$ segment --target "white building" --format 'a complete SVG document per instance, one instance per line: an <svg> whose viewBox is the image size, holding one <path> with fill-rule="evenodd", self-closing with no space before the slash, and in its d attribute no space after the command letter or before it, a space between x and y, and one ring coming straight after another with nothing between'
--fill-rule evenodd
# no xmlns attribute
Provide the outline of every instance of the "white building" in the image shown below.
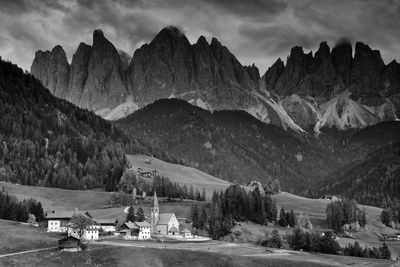
<svg viewBox="0 0 400 267"><path fill-rule="evenodd" d="M95 221L100 225L101 229L105 232L112 232L112 233L116 232L116 227L117 223L116 220L110 219L96 219Z"/></svg>
<svg viewBox="0 0 400 267"><path fill-rule="evenodd" d="M120 233L121 234L125 236L125 239L137 239L141 240L146 239L150 239L151 237L151 226L149 223L145 222L132 222L128 221L130 222L126 222L121 226Z"/></svg>
<svg viewBox="0 0 400 267"><path fill-rule="evenodd" d="M83 231L82 239L89 240L97 240L99 239L99 235L100 225L92 225ZM72 236L76 238L80 238L79 235L79 229L73 228L74 227L69 227L68 230L68 236Z"/></svg>
<svg viewBox="0 0 400 267"><path fill-rule="evenodd" d="M66 211L64 212L55 212L47 214L46 219L48 222L48 227L47 231L50 232L67 232L68 230L68 225L70 221L70 220L74 214L74 211Z"/></svg>
<svg viewBox="0 0 400 267"><path fill-rule="evenodd" d="M140 227L139 228L139 232L138 239L150 239L151 237L151 225L147 222L135 222L136 226Z"/></svg>

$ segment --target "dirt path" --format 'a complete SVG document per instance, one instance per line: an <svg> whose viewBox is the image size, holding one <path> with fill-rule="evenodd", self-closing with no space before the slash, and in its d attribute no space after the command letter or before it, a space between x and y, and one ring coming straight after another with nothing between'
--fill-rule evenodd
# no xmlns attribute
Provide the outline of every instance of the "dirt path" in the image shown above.
<svg viewBox="0 0 400 267"><path fill-rule="evenodd" d="M0 255L0 259L1 258L12 256L23 254L31 253L36 252L47 250L54 249L58 247L48 247L50 248L46 248L31 250L19 252L17 252L6 254Z"/></svg>

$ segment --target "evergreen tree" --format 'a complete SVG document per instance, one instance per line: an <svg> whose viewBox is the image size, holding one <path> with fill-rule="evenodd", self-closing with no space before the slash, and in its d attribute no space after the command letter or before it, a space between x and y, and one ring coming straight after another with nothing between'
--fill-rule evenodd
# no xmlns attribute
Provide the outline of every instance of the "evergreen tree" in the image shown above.
<svg viewBox="0 0 400 267"><path fill-rule="evenodd" d="M391 257L391 252L389 248L386 244L387 243L383 243L382 247L380 247L381 254L383 259L389 259L390 261Z"/></svg>
<svg viewBox="0 0 400 267"><path fill-rule="evenodd" d="M135 207L131 206L128 209L128 213L126 217L126 221L129 222L129 221L131 222L135 222L136 220L136 218L134 208Z"/></svg>
<svg viewBox="0 0 400 267"><path fill-rule="evenodd" d="M287 227L288 223L287 220L287 216L284 208L282 206L279 213L279 217L278 224L282 227Z"/></svg>
<svg viewBox="0 0 400 267"><path fill-rule="evenodd" d="M191 212L192 226L195 228L199 228L199 213L198 208L196 204L195 204L193 205L192 206Z"/></svg>
<svg viewBox="0 0 400 267"><path fill-rule="evenodd" d="M142 222L145 221L145 217L144 212L142 208L143 207L139 207L136 214L136 219L138 222Z"/></svg>
<svg viewBox="0 0 400 267"><path fill-rule="evenodd" d="M270 240L271 247L280 248L282 245L282 240L279 233L277 229L275 229L272 231L271 242Z"/></svg>
<svg viewBox="0 0 400 267"><path fill-rule="evenodd" d="M289 226L294 227L297 223L296 217L293 209L291 209L288 214L288 218L287 222Z"/></svg>

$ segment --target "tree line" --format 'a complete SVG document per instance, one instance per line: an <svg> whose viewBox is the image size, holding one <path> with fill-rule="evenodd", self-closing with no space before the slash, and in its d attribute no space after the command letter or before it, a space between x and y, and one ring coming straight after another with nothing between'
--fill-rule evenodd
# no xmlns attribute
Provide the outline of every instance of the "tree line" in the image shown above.
<svg viewBox="0 0 400 267"><path fill-rule="evenodd" d="M368 258L387 259L391 259L391 253L389 248L385 243L379 248L371 247L373 248L361 248L358 242L348 244L345 248L341 248L336 239L334 233L330 233L315 232L311 233L307 230L303 229L299 227L296 227L293 232L287 236L287 240L290 248L297 250L301 250L305 251L339 255L362 257Z"/></svg>
<svg viewBox="0 0 400 267"><path fill-rule="evenodd" d="M35 216L34 217L34 221L43 221L45 216L41 203L35 199L32 198L25 200L20 201L13 195L5 191L4 186L0 192L0 219L10 220L14 221L27 222L31 215Z"/></svg>
<svg viewBox="0 0 400 267"><path fill-rule="evenodd" d="M365 208L361 210L358 206L356 200L343 199L338 201L333 201L328 204L326 210L326 219L328 227L335 230L337 232L344 230L353 230L358 231L360 227L364 227L367 222L366 217L366 213Z"/></svg>
<svg viewBox="0 0 400 267"><path fill-rule="evenodd" d="M188 188L186 184L182 185L176 182L172 182L168 177L161 176L159 175L155 175L153 181L147 181L141 177L137 177L136 173L132 171L126 171L122 176L118 185L119 190L127 194L131 195L131 199L136 199L136 196L142 196L144 191L146 195L153 195L155 191L158 197L166 197L168 201L172 201L175 199L190 199L200 201L206 201L206 193L204 188L200 191L197 187L195 190L192 185ZM120 204L126 204L125 202Z"/></svg>
<svg viewBox="0 0 400 267"><path fill-rule="evenodd" d="M196 205L192 206L191 216L193 225L193 227L202 230L206 230L213 239L217 239L228 234L235 224L235 221L251 221L260 224L266 224L269 222L276 222L277 216L277 210L276 203L269 194L261 195L260 191L256 188L249 192L241 186L235 184L230 186L224 191L214 191L211 202L207 206L203 206L200 208Z"/></svg>

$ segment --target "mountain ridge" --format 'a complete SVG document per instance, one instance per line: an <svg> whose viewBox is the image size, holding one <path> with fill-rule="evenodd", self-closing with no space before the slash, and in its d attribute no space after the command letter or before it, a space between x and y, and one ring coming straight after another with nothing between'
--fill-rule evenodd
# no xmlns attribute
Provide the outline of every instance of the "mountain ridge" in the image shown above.
<svg viewBox="0 0 400 267"><path fill-rule="evenodd" d="M349 127L362 127L386 120L394 120L399 117L400 91L400 65L395 60L385 65L379 52L360 42L356 43L353 56L353 48L349 42L343 41L331 49L326 42L321 42L319 49L314 53L305 53L300 46L292 47L286 63L279 59L260 77L259 69L255 65L243 66L231 52L214 37L208 42L204 36L200 36L195 43L191 44L182 31L176 27L170 26L163 29L148 43L136 49L128 65L129 56L116 49L105 37L101 30L95 30L93 34L93 46L79 45L70 66L66 61L61 46L47 52L37 52L31 68L32 74L39 79L57 96L94 111L107 119L115 120L159 99L171 97L181 98L191 103L198 103L210 110L233 109L244 110L266 123L272 123L286 129L291 129L301 133L315 128L319 133L322 123L318 120L323 117L323 105L347 90L351 93L351 99L374 115L363 124L350 124ZM326 127L344 128L339 124L333 124ZM80 70L80 77L75 70ZM128 107L121 111L121 106ZM69 74L69 79L64 78Z"/></svg>

